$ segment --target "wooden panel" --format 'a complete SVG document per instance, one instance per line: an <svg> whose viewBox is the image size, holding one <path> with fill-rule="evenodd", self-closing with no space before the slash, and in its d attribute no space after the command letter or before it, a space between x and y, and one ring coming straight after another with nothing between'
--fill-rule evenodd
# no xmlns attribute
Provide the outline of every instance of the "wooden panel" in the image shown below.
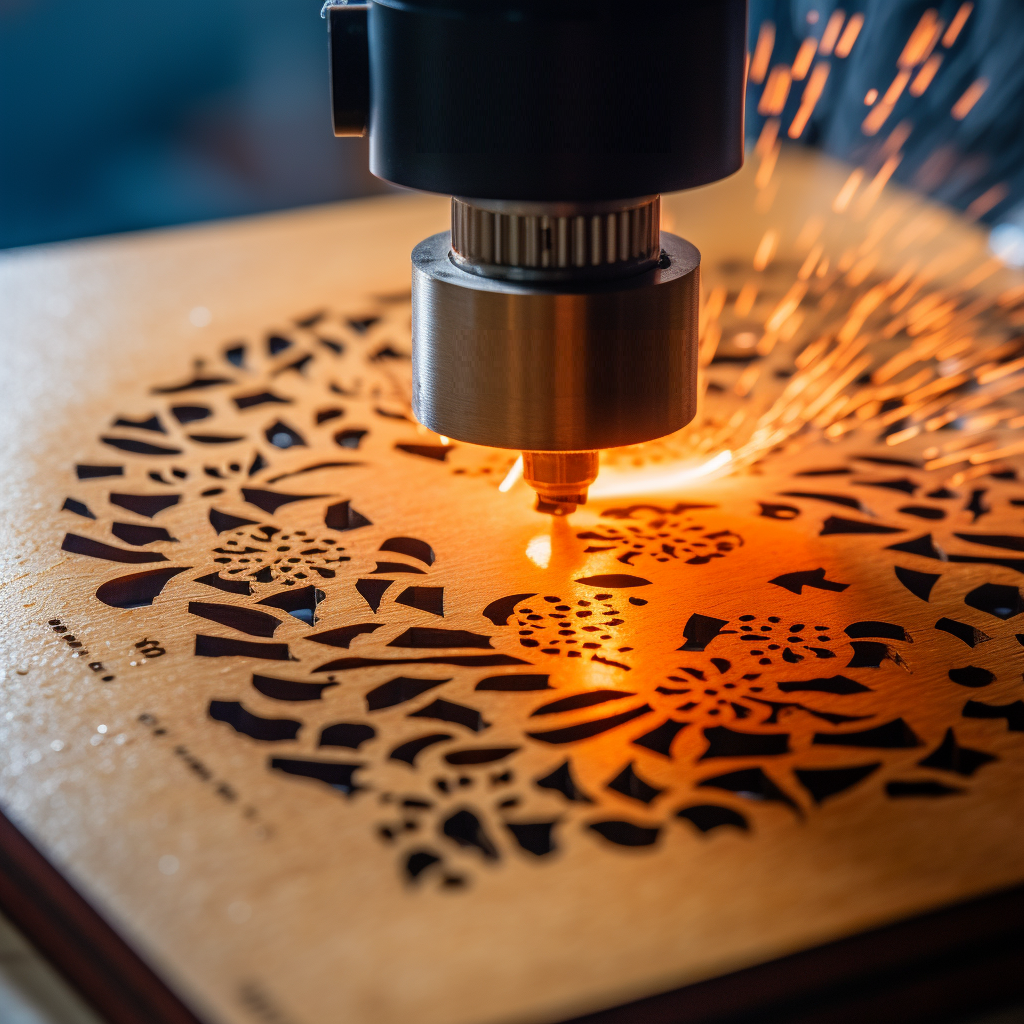
<svg viewBox="0 0 1024 1024"><path fill-rule="evenodd" d="M552 1022L717 977L1020 883L1024 712L1021 696L1021 518L1013 398L1017 278L986 263L981 232L898 192L832 213L846 170L796 154L779 160L776 195L757 194L752 172L665 205L674 227L704 250L706 396L694 427L662 442L608 454L591 504L566 522L535 514L511 453L448 442L417 427L409 414L407 254L415 240L443 226L443 201L400 198L219 226L26 252L0 268L6 361L15 385L4 398L4 751L0 798L9 815L204 1021Z"/></svg>

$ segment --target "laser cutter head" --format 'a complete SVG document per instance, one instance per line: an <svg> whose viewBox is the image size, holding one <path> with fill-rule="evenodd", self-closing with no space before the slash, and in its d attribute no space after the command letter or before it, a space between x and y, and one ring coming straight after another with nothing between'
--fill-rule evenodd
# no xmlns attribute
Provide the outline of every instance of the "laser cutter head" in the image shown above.
<svg viewBox="0 0 1024 1024"><path fill-rule="evenodd" d="M453 195L452 232L426 239L413 252L413 409L422 423L441 434L468 442L531 452L580 453L650 440L681 429L695 415L699 252L684 240L660 231L660 193L703 185L732 173L742 165L746 0L644 0L628 6L612 0L377 0L324 7L330 26L333 111L336 135L369 134L371 172L401 186ZM567 511L586 495L585 465L596 474L597 458L526 459L527 476L549 510ZM552 492L552 480L566 479L565 494Z"/></svg>

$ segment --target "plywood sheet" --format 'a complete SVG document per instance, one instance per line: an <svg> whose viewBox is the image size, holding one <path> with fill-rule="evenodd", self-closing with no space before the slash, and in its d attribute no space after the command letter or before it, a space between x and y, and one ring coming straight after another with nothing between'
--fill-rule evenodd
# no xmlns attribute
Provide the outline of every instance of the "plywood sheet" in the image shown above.
<svg viewBox="0 0 1024 1024"><path fill-rule="evenodd" d="M547 1022L696 981L1021 881L1024 770L1022 485L1014 445L1015 279L987 263L980 232L899 192L834 213L845 169L784 153L769 194L748 173L665 206L674 228L704 249L703 359L708 390L695 427L663 442L608 454L591 504L566 521L536 514L509 452L477 448L424 432L409 412L407 254L415 240L444 226L444 202L402 198L233 224L28 252L0 267L5 312L4 543L0 800L31 837L211 1022Z"/></svg>

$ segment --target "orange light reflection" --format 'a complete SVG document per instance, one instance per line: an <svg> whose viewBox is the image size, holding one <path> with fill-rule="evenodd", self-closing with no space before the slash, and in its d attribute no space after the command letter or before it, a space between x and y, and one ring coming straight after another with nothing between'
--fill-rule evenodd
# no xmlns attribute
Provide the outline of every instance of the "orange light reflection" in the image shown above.
<svg viewBox="0 0 1024 1024"><path fill-rule="evenodd" d="M661 468L632 472L608 468L603 471L589 490L589 496L594 499L615 498L638 494L656 493L673 489L720 474L728 469L734 458L732 451L724 450L709 459L698 462L684 462L668 468Z"/></svg>

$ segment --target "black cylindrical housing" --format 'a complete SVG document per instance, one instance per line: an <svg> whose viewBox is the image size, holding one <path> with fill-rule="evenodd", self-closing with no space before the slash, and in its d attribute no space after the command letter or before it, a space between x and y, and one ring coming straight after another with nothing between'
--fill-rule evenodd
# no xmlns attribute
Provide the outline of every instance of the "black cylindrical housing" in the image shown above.
<svg viewBox="0 0 1024 1024"><path fill-rule="evenodd" d="M371 172L389 181L420 190L487 199L540 201L621 199L689 188L723 178L742 166L746 0L435 0L373 0L369 10Z"/></svg>
<svg viewBox="0 0 1024 1024"><path fill-rule="evenodd" d="M368 36L369 3L349 3L325 8L328 22L330 62L330 82L334 131L336 136L359 137L365 135L368 128L370 78Z"/></svg>

